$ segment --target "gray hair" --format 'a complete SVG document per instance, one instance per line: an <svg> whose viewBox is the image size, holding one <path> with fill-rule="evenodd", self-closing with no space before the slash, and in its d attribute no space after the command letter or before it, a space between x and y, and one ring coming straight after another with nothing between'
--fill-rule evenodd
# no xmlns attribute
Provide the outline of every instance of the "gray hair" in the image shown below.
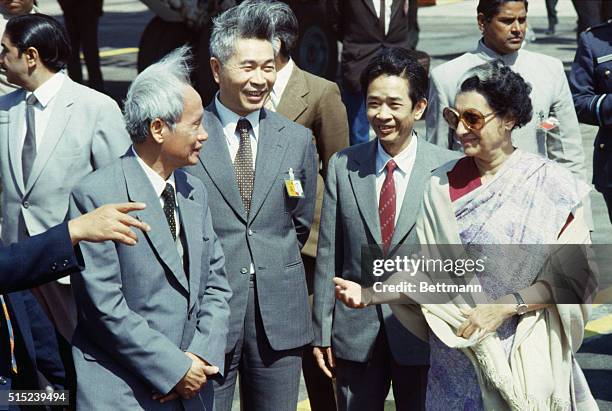
<svg viewBox="0 0 612 411"><path fill-rule="evenodd" d="M124 117L127 131L134 143L143 143L148 135L151 122L157 118L162 119L173 131L183 112L183 95L185 87L191 86L190 78L192 54L189 46L183 46L168 54L163 59L147 68L138 75L130 86L124 104Z"/></svg>
<svg viewBox="0 0 612 411"><path fill-rule="evenodd" d="M269 3L260 1L256 2L252 1L247 1L229 9L217 17L213 19L213 27L210 42L210 55L218 60L223 64L227 62L235 52L236 43L238 39L255 39L266 40L273 44L274 33L270 18L268 14Z"/></svg>
<svg viewBox="0 0 612 411"><path fill-rule="evenodd" d="M266 13L270 20L271 26L274 32L274 39L281 43L275 45L275 52L279 52L285 58L289 58L297 45L299 33L299 26L297 17L289 5L283 2L275 0L247 0L243 3L253 3L258 2L266 4Z"/></svg>

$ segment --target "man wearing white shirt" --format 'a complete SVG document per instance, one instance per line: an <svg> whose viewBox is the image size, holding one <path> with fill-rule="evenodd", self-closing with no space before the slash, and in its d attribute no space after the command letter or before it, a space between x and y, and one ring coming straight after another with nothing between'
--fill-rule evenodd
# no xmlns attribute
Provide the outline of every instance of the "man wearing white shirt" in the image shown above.
<svg viewBox="0 0 612 411"><path fill-rule="evenodd" d="M353 311L335 303L333 277L336 276L362 283L362 247L367 246L378 255L391 256L401 245L416 243L414 226L431 170L456 157L451 151L439 148L417 137L412 124L422 116L427 106L427 76L424 69L408 51L400 48L382 50L364 70L361 81L365 96L368 119L377 136L376 140L343 150L333 156L329 163L319 236L315 280L313 319L315 332L314 353L322 370L330 377L335 373L338 410L369 410L382 409L392 382L397 410L424 410L428 362L428 347L403 327L385 305Z"/></svg>
<svg viewBox="0 0 612 411"><path fill-rule="evenodd" d="M223 252L213 229L207 194L201 182L179 168L195 164L207 135L202 125L202 100L189 82L188 48L181 47L140 73L130 87L125 104L125 119L134 147L109 165L88 175L71 191L70 216L76 217L113 198L126 202L144 200L148 206L134 215L139 219L150 222L151 231L137 233L139 242L132 248L111 242L81 245L84 271L71 277L78 309L78 325L74 335L72 352L77 373L77 409L140 410L213 410L213 386L209 379L223 370L231 293L225 273Z"/></svg>
<svg viewBox="0 0 612 411"><path fill-rule="evenodd" d="M2 186L2 242L9 244L43 232L63 221L67 214L70 190L84 176L117 158L129 147L129 140L119 108L113 100L102 94L73 82L62 71L69 55L69 45L64 28L51 17L40 14L29 14L14 17L8 22L1 43L0 65L6 72L8 81L22 88L0 98L0 170ZM37 296L65 341L70 341L76 321L76 313L68 278L38 288Z"/></svg>

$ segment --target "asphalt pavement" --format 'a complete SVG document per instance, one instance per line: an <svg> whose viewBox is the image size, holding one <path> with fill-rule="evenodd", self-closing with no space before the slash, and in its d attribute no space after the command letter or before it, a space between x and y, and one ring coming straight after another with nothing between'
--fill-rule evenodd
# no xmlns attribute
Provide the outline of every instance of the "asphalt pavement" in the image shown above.
<svg viewBox="0 0 612 411"><path fill-rule="evenodd" d="M100 21L99 33L102 68L108 94L120 102L124 97L129 83L136 75L136 60L140 35L153 15L141 2L133 0L106 0L104 4L104 15ZM476 0L438 0L438 6L419 9L419 22L421 30L419 49L428 52L432 59L432 67L458 56L474 48L480 37L476 24ZM605 304L595 305L592 320L587 326L587 337L577 357L602 410L612 410L612 306ZM559 0L558 6L559 22L556 35L548 36L544 34L547 23L544 1L530 1L528 20L537 37L536 41L527 45L530 50L554 56L562 60L567 71L569 71L576 47L576 16L570 0ZM601 244L612 244L612 229L601 195L594 191L591 195L595 228L592 241ZM590 181L593 146L596 128L582 124L581 129ZM61 18L61 10L55 0L37 0L42 11ZM309 410L306 392L302 383L298 410ZM386 409L394 409L392 396L390 394ZM417 130L421 130L424 136L424 125L422 121L417 124ZM239 411L239 403L236 399L234 409ZM602 269L610 271L612 263Z"/></svg>

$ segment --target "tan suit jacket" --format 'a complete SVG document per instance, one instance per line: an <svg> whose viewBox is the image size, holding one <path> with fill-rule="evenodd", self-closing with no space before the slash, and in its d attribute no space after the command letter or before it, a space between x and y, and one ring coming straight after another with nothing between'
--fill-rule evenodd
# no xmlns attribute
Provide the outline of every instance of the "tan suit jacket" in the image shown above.
<svg viewBox="0 0 612 411"><path fill-rule="evenodd" d="M278 105L276 111L290 120L307 127L312 131L319 158L320 170L317 180L317 198L314 218L309 237L302 250L302 254L312 257L316 256L318 233L324 186L323 178L325 177L329 160L333 154L349 146L347 113L345 107L341 100L339 89L335 83L301 70L296 64Z"/></svg>

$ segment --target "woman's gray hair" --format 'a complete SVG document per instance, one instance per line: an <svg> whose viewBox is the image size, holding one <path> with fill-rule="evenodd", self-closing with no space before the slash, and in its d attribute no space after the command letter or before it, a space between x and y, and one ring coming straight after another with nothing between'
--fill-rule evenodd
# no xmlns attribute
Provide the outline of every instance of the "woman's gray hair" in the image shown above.
<svg viewBox="0 0 612 411"><path fill-rule="evenodd" d="M131 84L124 102L124 117L127 131L134 143L143 143L148 135L151 122L157 118L162 119L172 130L183 114L183 96L185 87L191 86L190 77L192 66L192 54L189 46L183 46L168 54L163 59L147 68L139 74Z"/></svg>
<svg viewBox="0 0 612 411"><path fill-rule="evenodd" d="M213 19L213 27L210 42L210 55L218 60L223 64L227 62L235 52L236 43L238 39L255 39L266 40L273 44L274 32L267 10L270 3L258 1L247 1L226 11L217 17Z"/></svg>

